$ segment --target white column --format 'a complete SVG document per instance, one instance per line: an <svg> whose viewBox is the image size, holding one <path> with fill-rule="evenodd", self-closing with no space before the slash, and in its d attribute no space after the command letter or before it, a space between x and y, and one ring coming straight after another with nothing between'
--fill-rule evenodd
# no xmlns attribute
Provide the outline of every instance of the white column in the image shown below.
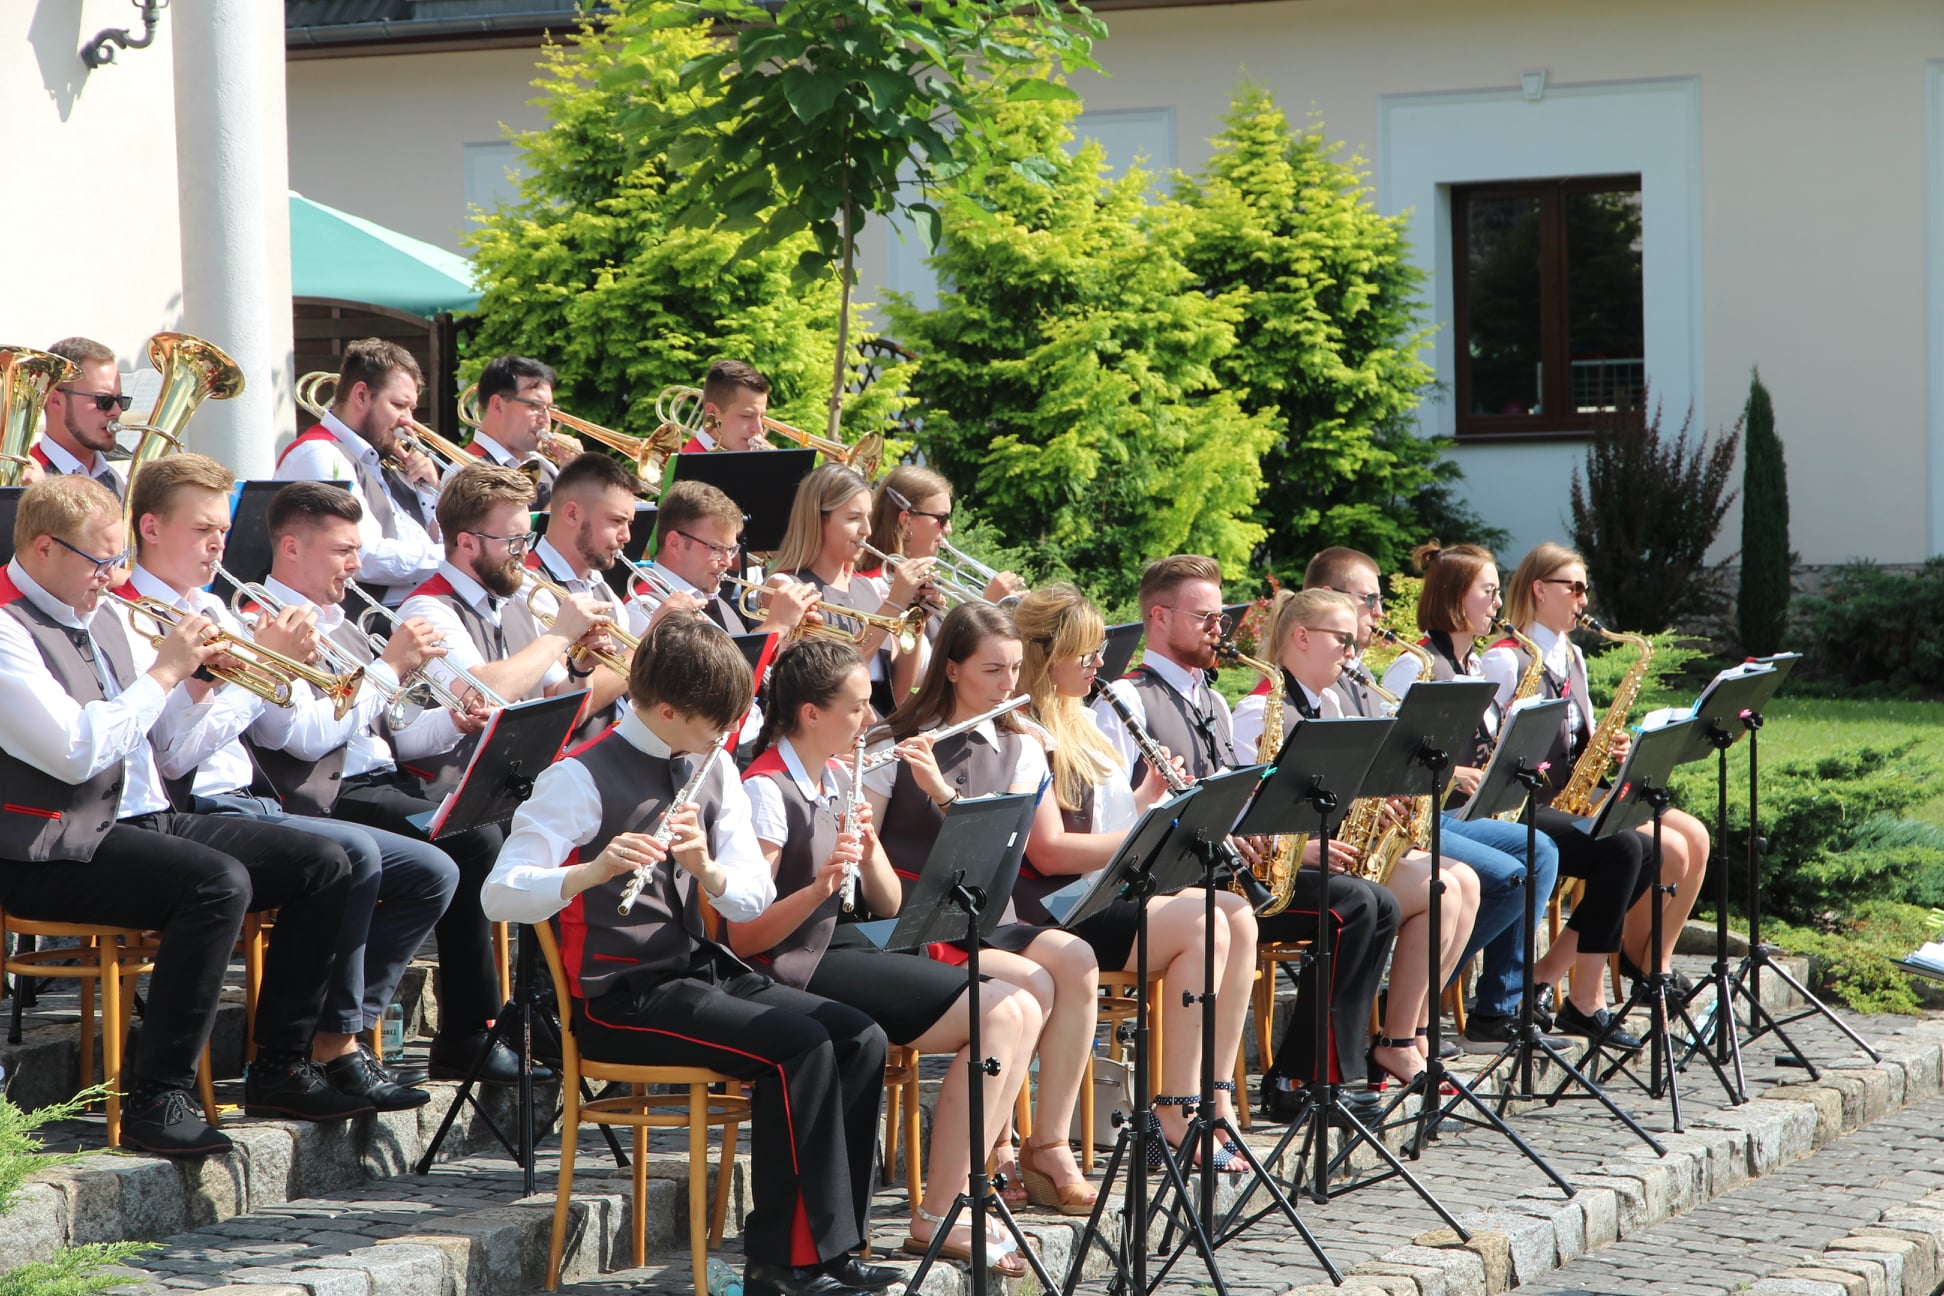
<svg viewBox="0 0 1944 1296"><path fill-rule="evenodd" d="M282 8L251 0L175 0L164 16L173 24L177 157L180 186L184 331L214 342L241 366L247 383L243 394L227 402L206 401L188 428L187 448L217 457L246 479L270 477L279 438L294 429L289 382L293 349Z"/></svg>

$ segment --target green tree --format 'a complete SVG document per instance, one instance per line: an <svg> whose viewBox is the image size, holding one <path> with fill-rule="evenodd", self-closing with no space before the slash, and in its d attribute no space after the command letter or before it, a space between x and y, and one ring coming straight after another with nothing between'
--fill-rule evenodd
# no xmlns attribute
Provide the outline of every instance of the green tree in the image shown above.
<svg viewBox="0 0 1944 1296"><path fill-rule="evenodd" d="M1181 224L1157 219L1145 200L1149 177L1137 168L1109 182L1101 148L1091 141L1070 154L1072 105L1018 101L1001 109L992 141L996 166L941 202L945 239L931 263L943 287L937 309L924 311L893 297L892 332L920 356L911 386L923 409L920 442L930 462L979 498L982 512L1010 542L1033 548L1045 574L1065 570L1109 606L1132 593L1143 560L1178 551L1206 553L1239 572L1264 534L1251 517L1262 482L1258 462L1274 438L1266 413L1245 411L1214 367L1234 346L1238 307L1200 292L1180 256L1186 236Z"/></svg>
<svg viewBox="0 0 1944 1296"><path fill-rule="evenodd" d="M665 162L648 151L645 139L620 125L630 112L647 105L663 111L709 101L708 91L681 88L681 69L717 47L702 28L664 27L637 41L651 27L644 17L621 14L604 23L590 23L566 43L546 45L535 83L549 124L517 137L526 173L518 202L482 214L470 238L482 299L469 324L466 371L472 376L489 356L515 350L548 359L562 374L557 397L565 410L640 435L656 426L655 397L666 384L697 385L712 359L747 358L771 378L774 413L785 421L814 427L838 350L841 305L835 283L793 283L794 263L815 244L804 231L762 250L744 249L739 235L681 223ZM901 405L893 384L878 384L849 406L860 425L879 430Z"/></svg>
<svg viewBox="0 0 1944 1296"><path fill-rule="evenodd" d="M1403 217L1386 217L1373 209L1360 160L1345 160L1317 123L1297 131L1265 88L1247 85L1239 89L1207 165L1195 176L1178 176L1161 219L1185 235L1183 257L1202 290L1239 310L1235 347L1213 360L1217 380L1249 413L1264 415L1278 435L1261 468L1266 482L1254 516L1268 534L1260 554L1284 580L1297 580L1310 554L1327 545L1346 544L1373 554L1385 570L1399 570L1408 551L1437 525L1463 529L1441 535L1446 542L1494 537L1451 503L1447 486L1459 475L1436 441L1419 436L1411 416L1433 374L1416 356L1430 335L1419 320L1421 273L1407 262Z"/></svg>
<svg viewBox="0 0 1944 1296"><path fill-rule="evenodd" d="M628 54L647 57L667 30L711 23L731 37L682 67L680 83L689 96L637 103L624 121L645 131L651 155L665 154L682 175L677 188L682 221L748 234L747 250L779 247L808 230L815 242L795 255L800 279L827 274L834 263L846 306L854 281L855 248L866 215L906 212L936 247L938 210L931 201L906 201L902 191L908 181L929 195L945 180L982 166L992 116L1006 99L1072 99L1072 92L1051 75L1012 75L1021 69L1093 67L1089 50L1105 28L1081 5L1049 0L780 0L630 0L624 10L645 17L647 26L628 40ZM830 388L828 428L837 435L841 370ZM628 81L627 69L616 67L608 79Z"/></svg>
<svg viewBox="0 0 1944 1296"><path fill-rule="evenodd" d="M1788 491L1783 447L1775 430L1773 405L1768 391L1755 370L1743 417L1746 437L1742 493L1743 506L1740 580L1737 605L1738 632L1744 652L1755 656L1779 651L1787 634L1794 554L1790 551Z"/></svg>

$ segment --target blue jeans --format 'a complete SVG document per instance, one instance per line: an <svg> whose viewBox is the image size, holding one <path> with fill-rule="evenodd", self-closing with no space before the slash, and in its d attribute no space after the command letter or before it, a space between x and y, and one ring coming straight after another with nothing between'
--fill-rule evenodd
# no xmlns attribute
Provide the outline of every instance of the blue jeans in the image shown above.
<svg viewBox="0 0 1944 1296"><path fill-rule="evenodd" d="M1542 905L1553 889L1559 862L1554 842L1543 833L1537 835L1536 858L1527 870L1527 834L1522 824L1489 819L1466 821L1442 815L1442 854L1470 866L1480 879L1480 905L1469 942L1457 966L1461 972L1474 955L1482 954L1474 1012L1486 1015L1508 1015L1518 1011L1522 982L1522 965L1530 934L1524 930L1524 896L1519 884L1529 871L1536 900Z"/></svg>
<svg viewBox="0 0 1944 1296"><path fill-rule="evenodd" d="M318 835L341 846L352 863L350 888L335 950L335 960L317 1029L328 1033L355 1034L378 1025L410 961L448 906L460 879L458 867L442 850L425 840L338 820L290 815L274 800L250 795L232 794L215 797L196 796L194 809L199 813L241 815Z"/></svg>

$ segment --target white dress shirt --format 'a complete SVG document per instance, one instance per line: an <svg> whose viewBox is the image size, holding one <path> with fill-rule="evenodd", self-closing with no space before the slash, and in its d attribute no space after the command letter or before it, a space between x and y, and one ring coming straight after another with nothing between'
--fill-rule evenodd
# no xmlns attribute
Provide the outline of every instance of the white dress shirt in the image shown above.
<svg viewBox="0 0 1944 1296"><path fill-rule="evenodd" d="M414 595L405 599L398 609L400 618L423 617L438 631L447 655L427 663L426 671L460 693L469 687L454 672L454 668L471 671L487 662L456 612L441 598ZM448 709L428 709L404 732L393 735L402 755L409 749L412 756L448 751L458 744L461 736ZM436 574L445 578L459 597L490 625L500 625L501 611L493 609L484 586L449 562L441 562ZM548 666L539 686L544 690L564 684L568 678L564 664L558 660Z"/></svg>
<svg viewBox="0 0 1944 1296"><path fill-rule="evenodd" d="M353 463L361 463L377 479L384 479L379 452L327 410L320 423L333 434L334 441L318 439L295 444L277 466L274 475L279 481L316 480L338 485L357 497L363 510L359 525L363 579L371 586L413 587L429 578L443 560L443 549L435 537L436 523L423 527L402 506L392 503L396 536L385 537ZM416 493L427 520L434 518L438 491L419 487Z"/></svg>
<svg viewBox="0 0 1944 1296"><path fill-rule="evenodd" d="M1495 699L1501 711L1510 703L1521 673L1518 653L1511 647L1494 647L1487 651L1479 661L1482 677L1492 680L1499 687ZM1567 635L1558 634L1536 623L1526 629L1526 634L1541 651L1542 660L1556 679L1572 679L1571 664L1580 651ZM1568 734L1578 734L1585 722L1579 699L1568 696L1567 709ZM1513 710L1545 699L1540 695L1521 701ZM1579 672L1585 672L1582 657L1578 664Z"/></svg>
<svg viewBox="0 0 1944 1296"><path fill-rule="evenodd" d="M1236 766L1257 764L1256 752L1263 730L1264 714L1269 695L1252 693L1237 702L1232 715L1233 754ZM1316 709L1319 719L1340 718L1346 715L1340 694L1333 687L1317 694L1298 681L1297 685L1309 705ZM1285 707L1290 705L1286 698Z"/></svg>
<svg viewBox="0 0 1944 1296"><path fill-rule="evenodd" d="M835 821L841 822L849 786L848 768L836 761L827 762L820 781L814 780L790 740L786 737L778 740L778 749L790 778L802 796L830 813ZM752 777L743 782L751 802L752 823L758 840L776 846L785 845L790 835L782 792L771 777Z"/></svg>
<svg viewBox="0 0 1944 1296"><path fill-rule="evenodd" d="M584 765L570 758L552 764L536 778L533 795L516 812L508 837L482 890L482 905L488 920L530 923L544 921L569 903L561 894L563 868L598 832L602 817L601 793ZM775 898L774 881L752 830L750 800L731 760L716 760L704 788L715 792L720 809L710 833L710 852L727 877L723 894L710 896L710 904L729 922L749 921L762 913ZM672 751L633 711L614 729L614 740L626 741L650 756L667 759ZM618 795L636 795L630 790L620 789Z"/></svg>
<svg viewBox="0 0 1944 1296"><path fill-rule="evenodd" d="M168 694L151 676L139 670L107 699L80 704L54 677L28 631L11 615L0 615L0 733L9 754L54 778L81 785L116 764L126 762L118 818L170 809L148 735L162 714ZM33 580L16 559L8 564L7 575L28 600L62 626L86 629L102 614L99 610L84 619Z"/></svg>
<svg viewBox="0 0 1944 1296"><path fill-rule="evenodd" d="M1399 655L1387 669L1382 681L1383 687L1402 699L1416 682L1423 678L1423 667L1414 655L1407 652ZM1496 735L1501 708L1496 701L1481 715L1481 723L1488 734ZM1456 672L1457 678L1474 679L1484 678L1481 658L1474 654L1465 669Z"/></svg>
<svg viewBox="0 0 1944 1296"><path fill-rule="evenodd" d="M93 463L85 465L51 437L44 436L35 443L59 474L86 476L101 482L118 494L122 493L123 481L105 456L99 452L92 452Z"/></svg>
<svg viewBox="0 0 1944 1296"><path fill-rule="evenodd" d="M472 438L472 443L484 450L488 461L499 466L518 468L521 462L494 439L479 429L475 429Z"/></svg>
<svg viewBox="0 0 1944 1296"><path fill-rule="evenodd" d="M1141 662L1179 695L1193 703L1205 673L1199 669L1184 667L1151 648ZM1100 729L1129 770L1141 758L1138 745L1104 697L1094 704L1093 711ZM1143 698L1130 680L1120 679L1107 685L1127 706L1129 711L1144 729L1148 726ZM1216 712L1233 720L1228 703L1211 685L1205 692ZM1246 764L1255 763L1252 757Z"/></svg>
<svg viewBox="0 0 1944 1296"><path fill-rule="evenodd" d="M1028 731L1022 735L1014 765L1005 788L980 793L966 799L974 799L978 796L1037 791L1048 770L1045 731L1032 723L1021 719ZM889 800L894 790L900 761L891 761L866 774L865 783L867 791ZM994 720L986 720L968 732L969 736L997 749L1001 740ZM870 749L871 754L885 751L897 744L881 740Z"/></svg>
<svg viewBox="0 0 1944 1296"><path fill-rule="evenodd" d="M1092 815L1090 832L1099 833L1130 830L1140 816L1130 781L1130 766L1118 760L1109 767L1101 765L1098 760L1093 760L1094 765ZM1099 717L1088 710L1084 715L1087 722L1100 729Z"/></svg>
<svg viewBox="0 0 1944 1296"><path fill-rule="evenodd" d="M621 628L637 638L645 634L652 609L644 608L639 600L629 600L621 606L613 588L601 574L594 572L580 573L565 555L543 535L534 547L544 576L573 593L585 593L616 609ZM553 612L556 606L552 596L543 592L537 600L543 608Z"/></svg>
<svg viewBox="0 0 1944 1296"><path fill-rule="evenodd" d="M365 666L364 680L355 705L340 719L335 717L333 704L317 705L317 694L306 684L297 684L308 704L295 710L279 743L275 727L266 727L262 716L248 728L249 737L263 746L283 750L299 760L318 761L339 747L346 748L342 777L347 778L396 768L392 749L373 727L400 682L390 666L378 657ZM304 596L273 577L266 580L265 588L286 606L314 608L319 638L329 636L347 621L342 605L314 605Z"/></svg>

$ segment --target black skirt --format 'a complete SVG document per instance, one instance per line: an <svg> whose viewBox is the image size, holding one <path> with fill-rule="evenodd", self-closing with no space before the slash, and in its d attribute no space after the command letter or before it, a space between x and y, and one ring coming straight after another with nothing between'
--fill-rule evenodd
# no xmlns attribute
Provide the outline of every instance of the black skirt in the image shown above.
<svg viewBox="0 0 1944 1296"><path fill-rule="evenodd" d="M924 1034L950 1009L967 986L964 970L917 953L885 951L875 946L851 925L841 923L805 989L811 993L862 1011L879 1024L893 1043L907 1044Z"/></svg>
<svg viewBox="0 0 1944 1296"><path fill-rule="evenodd" d="M1084 920L1071 930L1087 943L1094 952L1099 968L1105 971L1127 971L1129 959L1134 950L1138 931L1139 909L1133 900L1115 899L1104 909Z"/></svg>

